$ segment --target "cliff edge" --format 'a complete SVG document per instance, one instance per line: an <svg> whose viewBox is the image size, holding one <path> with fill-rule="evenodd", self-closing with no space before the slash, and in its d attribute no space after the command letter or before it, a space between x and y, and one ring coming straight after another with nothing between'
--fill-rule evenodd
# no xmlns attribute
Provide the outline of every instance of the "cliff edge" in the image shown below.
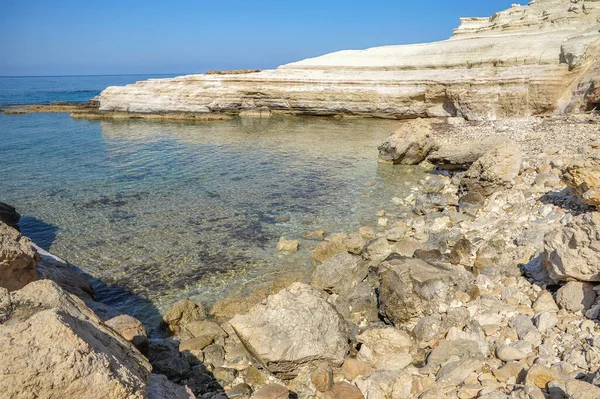
<svg viewBox="0 0 600 399"><path fill-rule="evenodd" d="M139 113L185 112L190 113L250 113L260 116L276 113L303 115L353 115L402 119L406 118L460 116L473 120L549 114L595 109L600 103L600 0L534 0L526 6L515 5L488 18L463 18L451 38L444 41L422 44L377 47L364 50L345 50L281 66L274 70L220 74L198 74L166 79L152 79L121 87L109 87L100 94L100 110Z"/></svg>

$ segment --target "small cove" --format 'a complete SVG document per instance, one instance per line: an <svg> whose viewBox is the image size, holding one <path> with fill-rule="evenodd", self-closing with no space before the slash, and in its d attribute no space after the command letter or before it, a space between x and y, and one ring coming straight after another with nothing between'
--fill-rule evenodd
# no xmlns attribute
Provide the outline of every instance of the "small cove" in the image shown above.
<svg viewBox="0 0 600 399"><path fill-rule="evenodd" d="M401 123L396 121L281 117L205 122L94 121L74 120L65 114L31 114L27 115L0 115L0 153L5 171L0 181L2 200L15 205L23 215L22 232L41 246L72 263L102 283L96 283L98 299L149 323L162 311L180 297L189 296L206 304L224 296L246 293L259 283L290 272L307 273L311 267L308 253L317 242L303 239L303 233L318 229L331 233L374 224L377 209L393 208L390 198L407 196L424 173L416 168L377 164L377 146ZM301 248L297 254L283 255L277 252L276 243L280 236L300 240Z"/></svg>

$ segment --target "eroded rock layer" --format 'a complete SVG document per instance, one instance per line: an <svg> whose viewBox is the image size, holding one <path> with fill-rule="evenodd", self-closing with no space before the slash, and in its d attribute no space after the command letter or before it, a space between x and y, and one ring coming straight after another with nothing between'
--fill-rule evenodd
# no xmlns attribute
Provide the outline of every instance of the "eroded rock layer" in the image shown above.
<svg viewBox="0 0 600 399"><path fill-rule="evenodd" d="M536 0L525 6L515 5L488 18L464 18L449 40L423 44L378 47L364 50L341 51L281 66L277 69L252 73L191 75L167 79L152 79L121 87L109 87L100 94L100 110L145 113L189 112L194 113L239 113L267 115L271 112L310 115L356 115L395 118L461 116L471 119L493 119L506 116L521 116L561 112L571 109L589 109L597 107L600 53L600 0Z"/></svg>

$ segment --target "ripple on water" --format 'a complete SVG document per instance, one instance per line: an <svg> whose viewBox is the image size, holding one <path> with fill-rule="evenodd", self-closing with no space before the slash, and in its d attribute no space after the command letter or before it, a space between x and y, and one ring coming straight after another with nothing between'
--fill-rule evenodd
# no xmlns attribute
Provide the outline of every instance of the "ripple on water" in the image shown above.
<svg viewBox="0 0 600 399"><path fill-rule="evenodd" d="M25 216L22 231L58 255L67 259L95 278L99 298L144 320L149 320L180 296L189 295L208 303L221 296L247 289L253 284L285 272L309 269L307 252L314 243L302 240L303 232L320 228L330 232L354 229L362 222L370 223L377 208L390 207L389 198L406 196L422 175L420 169L408 174L406 168L377 164L377 146L401 123L392 121L277 118L254 120L239 119L201 123L129 121L79 122L61 114L32 114L28 115L0 115L0 148L7 166L1 181L3 200L13 203ZM301 252L284 258L274 250L280 235L301 240Z"/></svg>

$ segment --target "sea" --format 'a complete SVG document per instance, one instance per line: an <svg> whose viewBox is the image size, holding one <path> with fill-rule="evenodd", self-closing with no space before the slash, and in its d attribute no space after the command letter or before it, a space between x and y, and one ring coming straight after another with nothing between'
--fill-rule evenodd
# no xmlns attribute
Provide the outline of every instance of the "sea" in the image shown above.
<svg viewBox="0 0 600 399"><path fill-rule="evenodd" d="M390 200L409 196L425 173L418 168L386 165L377 163L377 147L402 122L381 120L286 117L208 121L80 120L61 113L39 113L31 114L0 114L0 200L13 205L22 214L21 231L38 245L73 264L92 279L97 299L154 326L163 312L177 300L185 296L209 306L221 297L247 295L261 285L292 272L308 277L313 266L308 252L318 243L305 238L310 231L323 230L330 234L366 226L377 228L376 212L382 208L393 214L396 205ZM89 101L107 86L127 84L153 77L166 77L175 75L124 75L114 76L0 77L0 105ZM275 249L281 236L300 241L300 250L294 254L282 254Z"/></svg>

